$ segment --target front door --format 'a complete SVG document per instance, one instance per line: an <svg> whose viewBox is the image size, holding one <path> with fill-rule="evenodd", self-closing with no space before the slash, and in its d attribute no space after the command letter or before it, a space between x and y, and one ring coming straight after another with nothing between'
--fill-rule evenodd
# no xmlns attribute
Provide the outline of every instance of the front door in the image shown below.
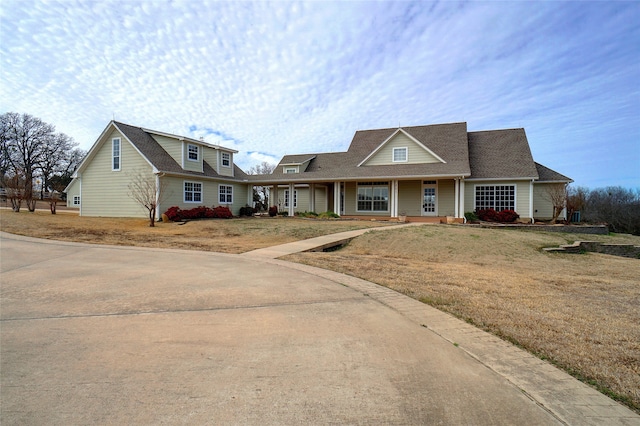
<svg viewBox="0 0 640 426"><path fill-rule="evenodd" d="M424 181L423 186L422 216L437 216L437 181Z"/></svg>

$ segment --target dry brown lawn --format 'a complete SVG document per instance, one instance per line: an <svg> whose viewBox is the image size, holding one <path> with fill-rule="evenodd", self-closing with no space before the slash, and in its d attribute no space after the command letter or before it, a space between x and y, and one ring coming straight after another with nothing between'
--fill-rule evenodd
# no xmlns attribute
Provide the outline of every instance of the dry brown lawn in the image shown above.
<svg viewBox="0 0 640 426"><path fill-rule="evenodd" d="M354 240L342 250L329 253L302 253L288 256L284 259L342 272L381 284L450 313L514 343L539 356L552 362L640 412L640 260L592 253L577 255L542 252L541 248L571 243L575 240L596 240L640 245L640 237L578 235L509 230L495 230L455 226L434 225L391 230L381 233L368 233Z"/></svg>
<svg viewBox="0 0 640 426"><path fill-rule="evenodd" d="M0 209L0 229L6 232L40 238L101 244L173 248L231 253L240 253L251 250L344 231L390 225L386 222L322 220L276 217L229 219L195 220L184 223L156 223L156 227L150 228L146 219L81 217L76 214L60 211L55 216L41 210L31 213L24 209L17 214L10 210Z"/></svg>
<svg viewBox="0 0 640 426"><path fill-rule="evenodd" d="M483 229L465 226L427 225L362 235L339 251L327 253L299 253L285 259L346 273L384 285L455 315L502 337L559 366L640 412L640 260L591 253L576 255L543 252L540 248L586 240L640 244L640 237L620 235L603 236ZM43 238L106 244L177 248L235 253L346 230L386 225L380 222L272 218L192 221L185 224L161 223L152 229L144 219L87 218L70 213L26 212L15 213L0 209L0 229L6 232Z"/></svg>

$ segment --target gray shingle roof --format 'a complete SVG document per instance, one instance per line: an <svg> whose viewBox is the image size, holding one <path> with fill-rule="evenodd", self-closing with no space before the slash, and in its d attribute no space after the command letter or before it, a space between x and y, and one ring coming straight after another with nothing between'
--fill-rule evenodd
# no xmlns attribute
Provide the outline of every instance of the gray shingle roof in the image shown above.
<svg viewBox="0 0 640 426"><path fill-rule="evenodd" d="M531 153L524 129L501 130L470 132L468 138L469 159L471 167L471 178L477 179L514 178L525 178L538 179L538 174Z"/></svg>
<svg viewBox="0 0 640 426"><path fill-rule="evenodd" d="M466 176L470 174L466 123L406 127L402 129L443 159L447 163L377 165L373 166L358 166L367 156L399 129L394 128L360 131L356 132L347 152L290 155L284 156L272 174L250 176L249 180L278 182L313 181L345 179L369 179L450 176ZM282 165L301 162L313 156L305 172L294 174L284 174Z"/></svg>
<svg viewBox="0 0 640 426"><path fill-rule="evenodd" d="M538 182L573 182L573 180L547 167L535 162L535 165L538 172L539 178Z"/></svg>
<svg viewBox="0 0 640 426"><path fill-rule="evenodd" d="M203 161L203 172L196 172L183 169L162 147L153 137L151 134L146 132L141 128L114 121L113 123L135 146L152 164L158 171L171 174L177 174L224 179L245 180L247 175L239 168L234 163L234 169L235 177L219 175L206 161Z"/></svg>

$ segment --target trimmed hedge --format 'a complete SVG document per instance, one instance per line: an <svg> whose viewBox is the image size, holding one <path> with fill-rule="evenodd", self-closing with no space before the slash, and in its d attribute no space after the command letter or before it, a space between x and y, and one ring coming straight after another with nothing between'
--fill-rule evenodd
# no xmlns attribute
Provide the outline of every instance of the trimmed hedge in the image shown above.
<svg viewBox="0 0 640 426"><path fill-rule="evenodd" d="M180 221L192 219L209 218L224 218L226 219L234 217L231 211L228 207L220 206L213 208L202 206L196 207L191 209L183 210L176 206L172 206L165 213L171 221Z"/></svg>

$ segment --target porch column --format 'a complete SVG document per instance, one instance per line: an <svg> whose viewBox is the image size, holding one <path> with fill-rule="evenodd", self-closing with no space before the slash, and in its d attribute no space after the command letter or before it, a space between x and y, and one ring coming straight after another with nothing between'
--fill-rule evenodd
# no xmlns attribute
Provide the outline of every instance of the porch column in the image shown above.
<svg viewBox="0 0 640 426"><path fill-rule="evenodd" d="M289 217L293 217L295 214L294 202L295 198L295 186L292 182L289 185L289 202L288 213Z"/></svg>
<svg viewBox="0 0 640 426"><path fill-rule="evenodd" d="M247 185L248 189L247 194L247 205L254 207L253 194L254 186L252 185Z"/></svg>
<svg viewBox="0 0 640 426"><path fill-rule="evenodd" d="M341 182L334 182L334 213L340 215L341 209L340 201L341 189Z"/></svg>
<svg viewBox="0 0 640 426"><path fill-rule="evenodd" d="M309 211L311 212L315 212L315 185L316 184L313 183L309 184Z"/></svg>
<svg viewBox="0 0 640 426"><path fill-rule="evenodd" d="M465 198L465 183L464 178L460 178L459 183L459 190L460 196L459 205L460 217L464 218L465 208L465 202L464 204Z"/></svg>
<svg viewBox="0 0 640 426"><path fill-rule="evenodd" d="M398 189L399 185L398 180L392 180L391 183L391 217L397 217L400 215L398 214L399 206Z"/></svg>
<svg viewBox="0 0 640 426"><path fill-rule="evenodd" d="M454 181L454 189L455 197L454 204L454 216L457 218L461 218L459 205L460 193L460 182L459 178L455 178Z"/></svg>
<svg viewBox="0 0 640 426"><path fill-rule="evenodd" d="M530 181L529 190L529 216L532 224L533 222L534 224L533 204L533 180Z"/></svg>

